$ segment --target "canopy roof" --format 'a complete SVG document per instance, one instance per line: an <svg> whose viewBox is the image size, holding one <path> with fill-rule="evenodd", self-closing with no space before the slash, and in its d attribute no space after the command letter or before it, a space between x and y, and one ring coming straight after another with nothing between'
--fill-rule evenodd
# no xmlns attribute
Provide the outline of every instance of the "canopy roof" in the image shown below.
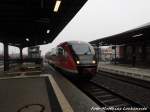
<svg viewBox="0 0 150 112"><path fill-rule="evenodd" d="M150 42L150 37L149 39L150 33L150 23L146 23L148 24L145 24L141 26L131 30L124 32L123 32L119 34L114 35L107 37L102 38L95 40L91 41L90 43L94 45L106 46L111 45L119 45L123 44L132 43L132 44L136 42L141 43L146 42Z"/></svg>
<svg viewBox="0 0 150 112"><path fill-rule="evenodd" d="M43 44L46 44L53 41L56 37L75 15L85 3L88 0L0 0L0 42L6 42L10 45L21 47L26 47ZM54 12L54 8L56 3L56 1L61 1L60 8L59 6L58 12Z"/></svg>

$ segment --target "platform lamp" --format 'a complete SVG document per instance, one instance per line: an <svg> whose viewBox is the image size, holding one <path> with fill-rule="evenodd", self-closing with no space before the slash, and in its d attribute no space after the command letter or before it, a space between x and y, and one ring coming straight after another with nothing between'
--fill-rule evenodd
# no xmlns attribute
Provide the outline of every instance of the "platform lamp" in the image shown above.
<svg viewBox="0 0 150 112"><path fill-rule="evenodd" d="M52 11L57 12L58 12L59 9L62 1L60 0L56 0L55 7L54 5L54 10Z"/></svg>

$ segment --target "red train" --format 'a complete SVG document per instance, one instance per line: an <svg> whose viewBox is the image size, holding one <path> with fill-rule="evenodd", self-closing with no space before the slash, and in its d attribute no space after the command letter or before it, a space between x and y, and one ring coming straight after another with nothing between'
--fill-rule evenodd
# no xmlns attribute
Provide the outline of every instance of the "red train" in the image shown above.
<svg viewBox="0 0 150 112"><path fill-rule="evenodd" d="M97 68L97 64L94 50L92 46L88 43L79 41L70 41L59 44L56 48L54 48L50 51L52 52L50 52L46 54L46 58L48 59L49 64L50 64L66 72L70 75L76 77L88 78L89 79L95 76Z"/></svg>

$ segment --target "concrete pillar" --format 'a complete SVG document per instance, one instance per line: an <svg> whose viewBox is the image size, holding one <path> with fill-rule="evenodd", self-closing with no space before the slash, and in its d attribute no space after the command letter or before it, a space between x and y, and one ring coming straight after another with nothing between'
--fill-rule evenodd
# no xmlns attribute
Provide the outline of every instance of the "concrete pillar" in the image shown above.
<svg viewBox="0 0 150 112"><path fill-rule="evenodd" d="M147 56L146 48L146 44L143 44L142 47L142 53L143 57L142 55L142 60L145 62L147 58L146 56Z"/></svg>
<svg viewBox="0 0 150 112"><path fill-rule="evenodd" d="M18 48L20 49L20 63L23 63L23 51L22 53L23 48L22 47Z"/></svg>
<svg viewBox="0 0 150 112"><path fill-rule="evenodd" d="M4 71L8 71L9 69L9 58L8 47L8 43L4 43Z"/></svg>
<svg viewBox="0 0 150 112"><path fill-rule="evenodd" d="M127 63L127 45L124 45L123 54L123 62L126 63Z"/></svg>
<svg viewBox="0 0 150 112"><path fill-rule="evenodd" d="M116 44L115 46L115 65L116 63Z"/></svg>
<svg viewBox="0 0 150 112"><path fill-rule="evenodd" d="M101 47L100 45L99 47L99 61L103 60L102 59Z"/></svg>
<svg viewBox="0 0 150 112"><path fill-rule="evenodd" d="M99 50L99 45L96 45L97 49L97 60L99 63L99 55L100 57Z"/></svg>
<svg viewBox="0 0 150 112"><path fill-rule="evenodd" d="M136 48L134 44L132 47L132 66L135 67L136 63Z"/></svg>

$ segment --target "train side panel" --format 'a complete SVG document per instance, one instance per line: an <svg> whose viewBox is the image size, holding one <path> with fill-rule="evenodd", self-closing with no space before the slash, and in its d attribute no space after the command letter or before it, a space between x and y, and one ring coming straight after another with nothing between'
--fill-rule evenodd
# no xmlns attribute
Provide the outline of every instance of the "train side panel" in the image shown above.
<svg viewBox="0 0 150 112"><path fill-rule="evenodd" d="M57 62L58 60L57 66L62 69L69 72L74 73L78 73L75 61L74 61L70 50L67 44L65 44L58 47L62 47L64 50L64 55L61 55L56 58L58 58Z"/></svg>

